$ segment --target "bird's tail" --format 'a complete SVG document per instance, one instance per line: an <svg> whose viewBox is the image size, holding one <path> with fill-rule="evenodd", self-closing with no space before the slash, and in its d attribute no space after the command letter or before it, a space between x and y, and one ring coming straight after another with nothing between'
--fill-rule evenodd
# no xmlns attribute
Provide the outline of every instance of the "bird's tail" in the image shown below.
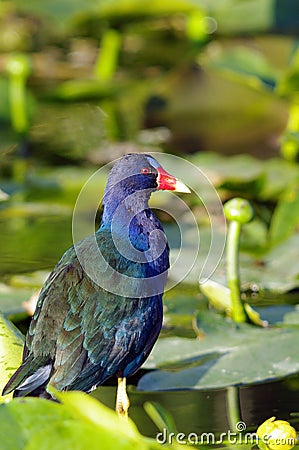
<svg viewBox="0 0 299 450"><path fill-rule="evenodd" d="M22 364L12 376L4 388L2 394L3 395L9 394L10 392L14 391L14 397L22 397L29 394L32 396L44 396L46 386L51 375L53 364L51 360L43 358L35 358L30 355Z"/></svg>

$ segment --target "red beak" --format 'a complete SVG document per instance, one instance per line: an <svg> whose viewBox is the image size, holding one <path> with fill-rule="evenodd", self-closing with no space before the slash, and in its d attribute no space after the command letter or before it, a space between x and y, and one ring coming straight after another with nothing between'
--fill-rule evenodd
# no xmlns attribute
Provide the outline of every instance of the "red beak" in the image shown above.
<svg viewBox="0 0 299 450"><path fill-rule="evenodd" d="M158 168L157 166L158 175L157 179L158 189L161 190L166 190L185 193L189 193L191 192L189 188L183 183L179 180L167 172L160 166Z"/></svg>

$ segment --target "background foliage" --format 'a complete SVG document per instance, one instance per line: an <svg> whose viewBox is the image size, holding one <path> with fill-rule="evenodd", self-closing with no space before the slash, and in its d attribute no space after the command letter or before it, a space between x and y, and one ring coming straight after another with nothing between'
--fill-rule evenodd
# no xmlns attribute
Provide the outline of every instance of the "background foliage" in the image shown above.
<svg viewBox="0 0 299 450"><path fill-rule="evenodd" d="M133 410L160 391L170 391L157 399L171 410L177 422L184 415L195 416L191 405L181 415L183 399L171 390L195 389L213 397L219 388L243 385L255 389L255 383L288 378L292 374L292 389L298 390L298 364L297 357L299 265L298 261L299 187L298 155L299 135L299 111L298 106L299 72L297 35L299 12L296 0L212 0L142 1L138 0L64 1L23 2L16 0L0 2L0 221L1 231L0 292L1 325L0 348L0 385L4 384L20 361L22 337L11 325L8 317L25 333L30 311L45 277L64 251L72 244L71 227L72 212L78 194L84 183L97 168L127 152L168 152L182 156L200 168L214 184L223 203L236 195L248 199L255 210L254 220L242 228L240 255L242 297L271 325L267 330L246 323L238 327L225 315L227 297L225 255L206 289L199 289L196 269L180 285L165 294L165 318L162 335L144 369L132 382L132 414L142 432L154 436L157 429L144 414L140 420ZM15 400L0 407L2 448L93 448L100 441L106 449L116 442L119 448L150 448L158 445L142 437L131 423L125 430L112 413L82 394L70 393L61 396L61 404L50 404L38 399ZM194 194L186 199L200 226L202 247L195 267L201 267L209 244L209 225L206 221L202 204ZM180 249L176 225L166 216L162 216L174 257ZM230 402L218 431L232 423L232 410L245 417L249 412L237 403ZM252 428L275 413L267 411L267 400L260 411L248 418ZM186 264L195 241L190 232L187 236ZM206 416L205 401L202 396L195 417ZM154 197L151 205L162 208L168 197ZM111 406L114 400L106 399L104 386L95 395ZM287 416L292 410L289 397L281 412ZM101 199L106 179L92 195ZM175 172L188 183L189 173L181 173L179 165ZM217 398L217 408L221 411L228 402ZM179 268L171 277L181 279ZM188 420L178 426L188 429ZM215 422L211 411L210 425Z"/></svg>

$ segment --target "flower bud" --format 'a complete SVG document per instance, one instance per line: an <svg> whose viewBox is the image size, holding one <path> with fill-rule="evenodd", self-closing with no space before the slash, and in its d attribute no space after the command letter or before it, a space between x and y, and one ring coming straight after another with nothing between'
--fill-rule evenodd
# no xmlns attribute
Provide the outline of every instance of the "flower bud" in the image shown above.
<svg viewBox="0 0 299 450"><path fill-rule="evenodd" d="M241 198L233 198L225 203L224 208L224 212L227 219L231 221L235 221L241 224L248 223L252 219L254 214L253 209L249 202L245 199Z"/></svg>
<svg viewBox="0 0 299 450"><path fill-rule="evenodd" d="M9 56L6 62L6 69L8 73L12 76L20 77L24 78L24 79L28 77L31 71L31 63L27 55L23 54L19 53L21 54L13 54Z"/></svg>
<svg viewBox="0 0 299 450"><path fill-rule="evenodd" d="M259 426L256 433L259 439L258 445L261 450L288 450L292 449L295 445L297 441L297 435L296 431L287 421L281 420L275 420L275 417L272 417Z"/></svg>

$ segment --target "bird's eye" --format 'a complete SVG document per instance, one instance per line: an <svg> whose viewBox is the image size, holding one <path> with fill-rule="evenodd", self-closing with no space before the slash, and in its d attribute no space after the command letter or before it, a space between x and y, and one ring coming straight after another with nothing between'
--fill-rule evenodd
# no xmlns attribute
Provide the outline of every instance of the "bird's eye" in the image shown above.
<svg viewBox="0 0 299 450"><path fill-rule="evenodd" d="M150 170L148 168L144 167L143 169L142 167L141 173L146 175L147 174L151 173L150 172Z"/></svg>

